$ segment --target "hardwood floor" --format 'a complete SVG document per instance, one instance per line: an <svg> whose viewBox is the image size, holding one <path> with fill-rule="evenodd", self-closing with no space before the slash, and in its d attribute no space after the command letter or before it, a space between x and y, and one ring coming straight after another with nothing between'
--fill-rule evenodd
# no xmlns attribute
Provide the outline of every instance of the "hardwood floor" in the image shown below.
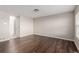
<svg viewBox="0 0 79 59"><path fill-rule="evenodd" d="M28 36L20 38L12 39L4 42L0 42L0 52L2 53L6 53L13 52L16 53L14 52L21 53L71 53L78 52L76 47L74 43L75 42L60 39L55 38L51 38L37 35L32 35Z"/></svg>

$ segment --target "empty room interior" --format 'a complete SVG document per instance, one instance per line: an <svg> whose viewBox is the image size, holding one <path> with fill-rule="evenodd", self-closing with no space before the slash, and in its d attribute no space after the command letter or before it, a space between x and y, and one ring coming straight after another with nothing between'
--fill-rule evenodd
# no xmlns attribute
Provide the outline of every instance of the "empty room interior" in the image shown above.
<svg viewBox="0 0 79 59"><path fill-rule="evenodd" d="M0 5L0 53L78 53L79 51L79 6L77 5Z"/></svg>

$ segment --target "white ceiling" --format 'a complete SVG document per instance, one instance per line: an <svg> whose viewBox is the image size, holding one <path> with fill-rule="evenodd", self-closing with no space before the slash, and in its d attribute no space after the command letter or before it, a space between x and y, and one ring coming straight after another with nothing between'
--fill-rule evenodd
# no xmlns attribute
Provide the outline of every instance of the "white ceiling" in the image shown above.
<svg viewBox="0 0 79 59"><path fill-rule="evenodd" d="M33 18L46 16L51 15L60 14L61 13L70 12L74 10L75 8L75 6L73 5L0 5L0 11L6 12L10 14L18 16L21 15ZM35 13L33 10L35 9L39 9L39 12Z"/></svg>

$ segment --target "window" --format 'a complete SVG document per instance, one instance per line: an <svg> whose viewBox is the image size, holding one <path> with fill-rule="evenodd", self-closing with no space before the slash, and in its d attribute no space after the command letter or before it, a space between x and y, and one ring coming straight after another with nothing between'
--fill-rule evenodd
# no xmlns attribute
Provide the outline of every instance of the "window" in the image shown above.
<svg viewBox="0 0 79 59"><path fill-rule="evenodd" d="M79 38L79 13L77 13L76 18L76 27L75 25L76 29L76 37Z"/></svg>
<svg viewBox="0 0 79 59"><path fill-rule="evenodd" d="M15 16L10 16L10 23L9 21L10 25L9 23L10 27L10 35L14 35L14 28Z"/></svg>

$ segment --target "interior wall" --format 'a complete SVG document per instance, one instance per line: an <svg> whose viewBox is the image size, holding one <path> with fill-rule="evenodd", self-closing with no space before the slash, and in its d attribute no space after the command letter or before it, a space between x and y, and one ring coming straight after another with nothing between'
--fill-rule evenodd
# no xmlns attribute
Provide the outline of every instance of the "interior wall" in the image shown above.
<svg viewBox="0 0 79 59"><path fill-rule="evenodd" d="M12 16L4 12L0 12L0 28L1 26L0 31L0 39L4 39L5 37L5 39L15 37L17 37L22 36L20 37L29 35L33 34L33 19L22 16L15 16L14 27L14 36L11 37L10 32L10 16Z"/></svg>
<svg viewBox="0 0 79 59"><path fill-rule="evenodd" d="M22 16L20 16L20 36L22 36L20 37L29 35L33 34L33 19Z"/></svg>
<svg viewBox="0 0 79 59"><path fill-rule="evenodd" d="M75 27L75 43L79 51L79 39L76 34L76 26ZM79 5L77 6L76 7L76 8L74 12L75 18L75 22L77 18L75 17L78 15L79 11ZM76 21L75 24L76 25Z"/></svg>
<svg viewBox="0 0 79 59"><path fill-rule="evenodd" d="M16 19L17 19L15 23L19 25L15 25L15 34L18 33L16 34L20 35L20 37L29 35L34 34L36 34L46 36L53 37L62 38L73 40L74 34L74 25L73 27L74 23L73 18L74 20L73 15L73 13L72 12L70 13L61 14L57 15L53 15L44 17L37 18L33 20L34 19L28 18L25 16L17 16ZM0 38L9 37L10 36L9 25L9 15L5 13L1 12L0 15L1 13L0 17L1 21L0 19L0 27L2 27L0 30Z"/></svg>
<svg viewBox="0 0 79 59"><path fill-rule="evenodd" d="M67 40L73 40L74 38L74 32L75 34L74 26L75 22L74 24L74 17L73 12L69 12L71 13L65 13L57 15L53 15L39 18L34 19L34 34L42 35L45 36L59 38L63 38Z"/></svg>
<svg viewBox="0 0 79 59"><path fill-rule="evenodd" d="M7 13L1 12L0 13L0 39L4 39L9 37L10 36L9 25L9 15Z"/></svg>

